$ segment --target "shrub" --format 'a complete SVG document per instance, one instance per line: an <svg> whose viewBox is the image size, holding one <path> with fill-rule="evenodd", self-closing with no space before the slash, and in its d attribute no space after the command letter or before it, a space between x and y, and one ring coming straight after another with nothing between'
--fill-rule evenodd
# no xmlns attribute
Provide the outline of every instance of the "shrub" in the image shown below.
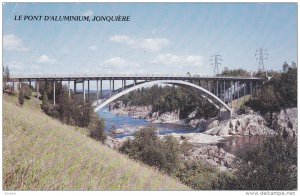
<svg viewBox="0 0 300 196"><path fill-rule="evenodd" d="M256 147L239 156L242 158L237 163L236 181L237 189L250 190L289 190L297 188L297 152L296 141L289 139L285 139L280 136L270 138L266 139L263 143Z"/></svg>
<svg viewBox="0 0 300 196"><path fill-rule="evenodd" d="M180 181L194 189L199 190L212 190L216 189L220 190L231 189L233 188L233 185L231 184L233 177L231 174L227 173L222 173L220 172L215 168L211 166L205 164L200 161L186 161L180 168L175 176L178 177Z"/></svg>
<svg viewBox="0 0 300 196"><path fill-rule="evenodd" d="M50 106L50 105L47 94L44 92L42 96L42 100L41 109L45 111L46 114L49 110Z"/></svg>
<svg viewBox="0 0 300 196"><path fill-rule="evenodd" d="M24 98L28 100L29 99L30 99L32 95L32 91L29 86L28 84L22 83L21 91L23 91Z"/></svg>
<svg viewBox="0 0 300 196"><path fill-rule="evenodd" d="M182 162L180 158L180 145L178 141L174 138L170 136L165 138L165 140L160 140L157 135L155 127L150 126L142 129L134 133L134 140L128 140L120 147L119 151L125 154L129 155L129 157L143 162L148 165L153 166L171 175L175 173L180 166Z"/></svg>
<svg viewBox="0 0 300 196"><path fill-rule="evenodd" d="M23 90L20 90L18 100L20 105L22 106L24 104L25 98L24 100L24 95Z"/></svg>
<svg viewBox="0 0 300 196"><path fill-rule="evenodd" d="M104 120L103 119L99 119L99 117L98 116L94 116L90 123L89 127L88 127L90 131L89 136L94 139L98 141L101 141L102 143L106 140L106 136L104 132L105 124Z"/></svg>

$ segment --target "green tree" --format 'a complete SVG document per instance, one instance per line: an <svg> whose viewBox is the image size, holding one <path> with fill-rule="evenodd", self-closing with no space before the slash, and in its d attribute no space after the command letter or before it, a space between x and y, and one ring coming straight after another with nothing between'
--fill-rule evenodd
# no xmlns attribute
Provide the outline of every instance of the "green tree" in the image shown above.
<svg viewBox="0 0 300 196"><path fill-rule="evenodd" d="M263 143L240 155L240 159L237 163L237 169L235 183L238 189L247 190L291 190L297 188L297 149L296 140L286 139L280 136L275 137L267 138Z"/></svg>
<svg viewBox="0 0 300 196"><path fill-rule="evenodd" d="M18 100L20 105L22 106L24 103L25 99L23 90L20 90Z"/></svg>
<svg viewBox="0 0 300 196"><path fill-rule="evenodd" d="M106 139L106 134L104 133L105 123L103 119L99 119L99 117L98 116L94 116L90 123L89 127L88 127L90 131L89 134L90 137L98 141L101 141L103 143Z"/></svg>
<svg viewBox="0 0 300 196"><path fill-rule="evenodd" d="M129 155L129 157L144 162L144 163L157 168L165 172L170 175L174 175L182 163L180 156L181 149L178 141L174 138L170 137L166 137L165 140L160 140L157 135L155 127L146 127L134 133L134 140L128 140L120 147L119 151L125 154Z"/></svg>
<svg viewBox="0 0 300 196"><path fill-rule="evenodd" d="M3 73L3 92L7 87L7 83L10 79L10 75L8 66L4 67L5 66L2 66L3 70L2 69Z"/></svg>
<svg viewBox="0 0 300 196"><path fill-rule="evenodd" d="M50 105L47 94L45 91L42 96L42 100L41 109L45 111L46 114L49 110L50 108Z"/></svg>

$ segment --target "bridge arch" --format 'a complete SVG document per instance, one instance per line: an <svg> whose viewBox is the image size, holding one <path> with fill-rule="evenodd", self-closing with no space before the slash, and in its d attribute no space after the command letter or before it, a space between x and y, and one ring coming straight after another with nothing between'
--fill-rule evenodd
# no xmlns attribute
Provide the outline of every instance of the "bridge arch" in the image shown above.
<svg viewBox="0 0 300 196"><path fill-rule="evenodd" d="M199 91L201 96L208 100L210 102L216 107L220 110L223 108L228 112L229 112L230 117L232 112L232 111L225 102L224 102L212 93L209 91L199 86L186 81L170 80L154 80L156 81L152 81L141 83L126 89L112 96L96 107L94 110L96 112L108 105L110 103L124 95L141 88L155 85L160 84L172 84L181 86L185 86L193 88Z"/></svg>

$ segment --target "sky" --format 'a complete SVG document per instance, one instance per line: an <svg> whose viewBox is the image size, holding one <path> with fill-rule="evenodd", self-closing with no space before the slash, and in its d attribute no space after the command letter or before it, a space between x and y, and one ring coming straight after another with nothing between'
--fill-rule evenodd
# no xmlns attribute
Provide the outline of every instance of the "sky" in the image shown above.
<svg viewBox="0 0 300 196"><path fill-rule="evenodd" d="M24 73L29 74L68 74L72 73L101 74L133 74L137 73L152 74L185 74L189 72L193 74L212 75L214 70L210 60L212 55L218 54L223 57L218 70L223 70L225 66L231 69L241 68L251 71L257 71L258 65L255 54L256 50L262 47L268 50L268 58L265 62L266 69L281 70L285 60L289 63L297 60L297 3L291 3L193 3L16 3L4 3L3 8L3 65L8 66L12 74ZM28 16L87 16L91 19L95 16L130 16L130 21L109 22L41 21L20 21L14 20L15 16Z"/></svg>

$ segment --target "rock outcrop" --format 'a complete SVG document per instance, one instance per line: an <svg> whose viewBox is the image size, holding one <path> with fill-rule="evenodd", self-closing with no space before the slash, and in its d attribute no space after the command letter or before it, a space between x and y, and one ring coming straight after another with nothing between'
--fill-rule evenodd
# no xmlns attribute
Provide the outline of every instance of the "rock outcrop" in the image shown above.
<svg viewBox="0 0 300 196"><path fill-rule="evenodd" d="M146 120L147 121L153 123L167 123L180 124L184 124L184 122L180 120L179 115L179 110L177 111L168 112L161 114L160 114L157 112L153 112L152 115L147 117Z"/></svg>
<svg viewBox="0 0 300 196"><path fill-rule="evenodd" d="M217 122L217 120L212 121L207 127L207 129L204 133L212 135L226 136L231 135L275 135L275 131L265 126L265 122L264 118L259 115L251 114L247 114L249 115L244 115L238 116L234 119L230 120L226 122Z"/></svg>
<svg viewBox="0 0 300 196"><path fill-rule="evenodd" d="M233 168L233 164L236 158L233 154L227 152L223 149L213 145L208 145L203 147L195 148L191 149L185 157L186 160L200 160L209 165L214 166L220 169L220 171L231 171L235 168Z"/></svg>
<svg viewBox="0 0 300 196"><path fill-rule="evenodd" d="M297 121L297 108L287 108L289 109L282 110L278 113L277 114L273 114L273 119L272 125L275 131L284 136L296 137L297 135L298 124Z"/></svg>

